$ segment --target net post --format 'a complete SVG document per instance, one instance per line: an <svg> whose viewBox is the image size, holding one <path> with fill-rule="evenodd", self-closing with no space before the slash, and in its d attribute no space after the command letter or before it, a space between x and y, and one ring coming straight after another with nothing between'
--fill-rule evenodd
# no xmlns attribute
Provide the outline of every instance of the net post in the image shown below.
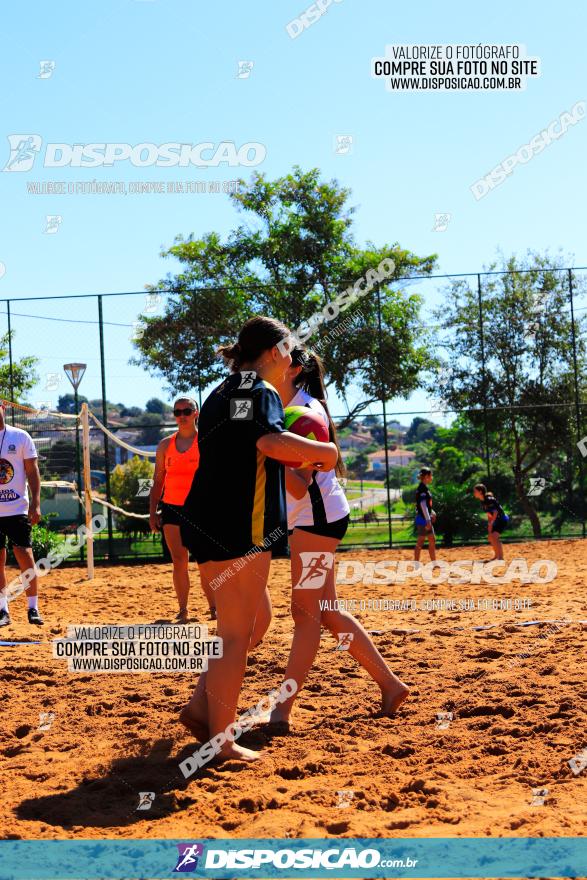
<svg viewBox="0 0 587 880"><path fill-rule="evenodd" d="M90 440L89 427L88 404L84 402L81 409L82 435L83 465L84 494L85 502L86 545L87 547L87 575L89 580L94 579L94 549L92 523L92 504L91 481L90 452Z"/></svg>
<svg viewBox="0 0 587 880"><path fill-rule="evenodd" d="M11 403L15 400L14 388L13 361L12 346L11 308L10 307L11 303L9 299L6 300L7 312L8 340L9 368L9 377L10 399ZM11 406L11 420L14 421L14 408Z"/></svg>
<svg viewBox="0 0 587 880"><path fill-rule="evenodd" d="M104 426L108 427L108 419L106 393L106 373L105 364L104 331L102 295L98 295L98 309L101 381L102 397L102 417ZM110 481L110 458L108 437L107 434L103 434L103 439L105 459L106 495L108 503L112 504ZM113 531L112 512L109 506L106 508L108 527L108 557L109 561L114 561L114 550Z"/></svg>

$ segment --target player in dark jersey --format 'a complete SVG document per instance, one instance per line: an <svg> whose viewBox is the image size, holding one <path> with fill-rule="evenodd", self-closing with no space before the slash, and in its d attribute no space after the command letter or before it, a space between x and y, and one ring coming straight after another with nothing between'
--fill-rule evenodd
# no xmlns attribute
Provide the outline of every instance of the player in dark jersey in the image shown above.
<svg viewBox="0 0 587 880"><path fill-rule="evenodd" d="M436 548L434 526L436 515L432 508L432 497L428 487L433 479L432 469L423 466L418 474L420 482L417 488L415 500L416 508L415 526L418 535L414 553L414 560L419 561L422 549L427 539L430 559L436 561Z"/></svg>
<svg viewBox="0 0 587 880"><path fill-rule="evenodd" d="M244 324L236 344L219 349L231 366L232 375L213 390L200 409L198 442L201 459L183 508L182 540L194 555L215 594L218 624L217 633L223 642L223 657L210 660L208 672L201 675L191 700L182 711L179 719L194 735L207 740L225 731L235 721L237 704L244 675L248 648L260 642L271 620L271 606L267 586L272 551L284 551L287 537L284 467L279 461L298 460L309 462L315 470L334 469L339 455L335 444L310 440L285 431L282 402L272 383L279 382L292 361L289 352L293 346L290 331L277 320L257 316ZM252 762L260 755L227 739L219 755Z"/></svg>
<svg viewBox="0 0 587 880"><path fill-rule="evenodd" d="M509 517L505 512L494 495L490 492L484 484L479 483L475 486L473 491L474 497L481 501L483 509L487 513L488 521L488 538L494 552L494 559L487 561L504 560L503 547L500 536L504 529L508 527Z"/></svg>

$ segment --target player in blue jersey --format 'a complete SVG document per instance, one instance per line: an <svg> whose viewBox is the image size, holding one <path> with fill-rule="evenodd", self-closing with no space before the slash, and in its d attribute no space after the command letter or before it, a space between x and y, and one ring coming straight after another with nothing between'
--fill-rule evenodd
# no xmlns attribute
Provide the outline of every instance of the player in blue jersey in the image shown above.
<svg viewBox="0 0 587 880"><path fill-rule="evenodd" d="M483 509L487 514L488 522L488 538L494 552L494 559L487 561L504 560L503 547L500 535L507 527L509 523L509 517L504 511L494 494L490 492L484 484L479 483L475 486L473 491L474 497L481 501Z"/></svg>
<svg viewBox="0 0 587 880"><path fill-rule="evenodd" d="M423 466L418 475L420 481L416 491L415 503L416 507L415 525L418 536L414 553L414 560L419 561L423 546L428 541L429 554L432 561L436 561L436 546L434 528L436 516L432 508L432 497L429 487L433 479L432 469Z"/></svg>

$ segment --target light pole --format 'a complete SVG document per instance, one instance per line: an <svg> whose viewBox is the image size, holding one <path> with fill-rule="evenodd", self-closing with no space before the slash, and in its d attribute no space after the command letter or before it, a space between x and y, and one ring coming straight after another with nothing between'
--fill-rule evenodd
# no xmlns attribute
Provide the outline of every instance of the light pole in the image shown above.
<svg viewBox="0 0 587 880"><path fill-rule="evenodd" d="M70 363L63 365L64 371L72 385L74 390L74 403L76 416L79 416L78 388L85 373L87 365L82 363ZM76 462L78 495L78 527L82 521L82 507L80 498L82 489L81 484L81 469L80 452L79 429L79 418L76 421Z"/></svg>

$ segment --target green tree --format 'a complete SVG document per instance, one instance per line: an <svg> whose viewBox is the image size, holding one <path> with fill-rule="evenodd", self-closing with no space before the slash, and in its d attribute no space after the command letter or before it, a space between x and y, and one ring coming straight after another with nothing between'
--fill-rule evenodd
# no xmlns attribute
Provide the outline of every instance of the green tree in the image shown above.
<svg viewBox="0 0 587 880"><path fill-rule="evenodd" d="M393 276L381 286L381 337L378 328L376 291L363 297L356 306L323 326L308 342L322 347L328 379L344 399L352 383L358 387L357 404L347 405L349 421L374 402L408 394L418 387L420 374L431 361L418 321L420 297L404 290L397 279L409 275L430 273L436 257L419 257L397 244L357 248L352 236L353 208L347 204L351 192L335 182L323 182L317 169L305 172L297 166L292 173L273 181L255 173L249 186L229 197L244 219L223 239L216 231L199 238L177 236L175 244L161 254L181 261L182 270L148 289L169 291L163 316L141 316L141 327L134 344L138 353L134 362L163 377L176 392L202 391L225 373L214 352L220 343L233 340L243 322L253 314L270 314L294 329L328 304L349 285L388 257L396 263ZM336 336L330 331L352 312L360 327Z"/></svg>
<svg viewBox="0 0 587 880"><path fill-rule="evenodd" d="M161 415L154 413L142 413L142 415L133 419L128 422L128 427L140 427L141 431L137 440L137 445L157 445L163 436L162 427L163 420Z"/></svg>
<svg viewBox="0 0 587 880"><path fill-rule="evenodd" d="M139 514L146 514L149 510L149 496L144 493L144 480L152 480L154 471L154 466L152 462L138 456L134 456L125 463L116 466L112 472L110 478L111 496L115 505L127 511ZM125 532L149 532L149 525L147 520L140 520L133 517L117 515L117 528ZM143 491L139 494L141 488Z"/></svg>
<svg viewBox="0 0 587 880"><path fill-rule="evenodd" d="M41 467L43 475L60 478L68 474L74 473L76 468L76 446L74 440L58 439L51 443L50 447L42 452Z"/></svg>
<svg viewBox="0 0 587 880"><path fill-rule="evenodd" d="M389 480L383 481L385 486L389 481L389 487L393 489L401 489L412 482L414 470L414 466L396 466L390 467L389 476Z"/></svg>
<svg viewBox="0 0 587 880"><path fill-rule="evenodd" d="M412 444L432 439L437 435L438 425L427 419L420 417L415 417L412 422L406 434L405 439L405 444Z"/></svg>
<svg viewBox="0 0 587 880"><path fill-rule="evenodd" d="M33 356L28 356L18 359L13 359L11 372L9 361L9 333L0 336L0 395L3 399L21 403L26 397L27 393L31 391L39 380L35 368L39 363L39 359ZM14 330L11 336L14 340Z"/></svg>
<svg viewBox="0 0 587 880"><path fill-rule="evenodd" d="M529 478L539 468L571 447L575 429L572 404L574 393L572 333L566 272L557 271L558 263L545 256L529 253L525 259L510 258L501 267L511 274L484 276L481 292L484 332L484 346L480 334L478 291L461 278L452 283L436 316L447 335L439 338L437 345L446 349L447 358L429 389L453 410L467 409L470 422L482 434L485 408L487 408L487 426L492 438L492 454L497 461L507 460L513 474L516 495L522 509L529 519L536 537L541 536L541 524L535 504L528 496ZM577 339L576 352L579 374L582 378L581 397L587 399L584 378L586 374L585 316L576 318Z"/></svg>
<svg viewBox="0 0 587 880"><path fill-rule="evenodd" d="M67 394L59 396L58 400L57 411L66 414L75 414L75 396L71 393L67 393ZM82 395L78 395L78 403L80 411L82 403L88 403L88 399Z"/></svg>
<svg viewBox="0 0 587 880"><path fill-rule="evenodd" d="M452 547L456 538L466 541L482 534L484 524L479 513L479 504L473 499L471 487L451 482L446 482L435 485L433 490L434 508L437 517L434 525L435 531L443 536L442 547Z"/></svg>
<svg viewBox="0 0 587 880"><path fill-rule="evenodd" d="M163 415L172 411L172 407L167 404L163 401L158 398L151 398L146 402L145 408L146 412L150 413Z"/></svg>
<svg viewBox="0 0 587 880"><path fill-rule="evenodd" d="M434 462L434 468L438 481L444 482L470 483L473 477L477 482L483 477L485 470L485 464L480 457L469 455L467 451L450 446L439 446L438 455Z"/></svg>
<svg viewBox="0 0 587 880"><path fill-rule="evenodd" d="M370 470L370 462L366 453L364 452L360 452L347 460L347 467L349 474L358 479L363 479L365 474Z"/></svg>

